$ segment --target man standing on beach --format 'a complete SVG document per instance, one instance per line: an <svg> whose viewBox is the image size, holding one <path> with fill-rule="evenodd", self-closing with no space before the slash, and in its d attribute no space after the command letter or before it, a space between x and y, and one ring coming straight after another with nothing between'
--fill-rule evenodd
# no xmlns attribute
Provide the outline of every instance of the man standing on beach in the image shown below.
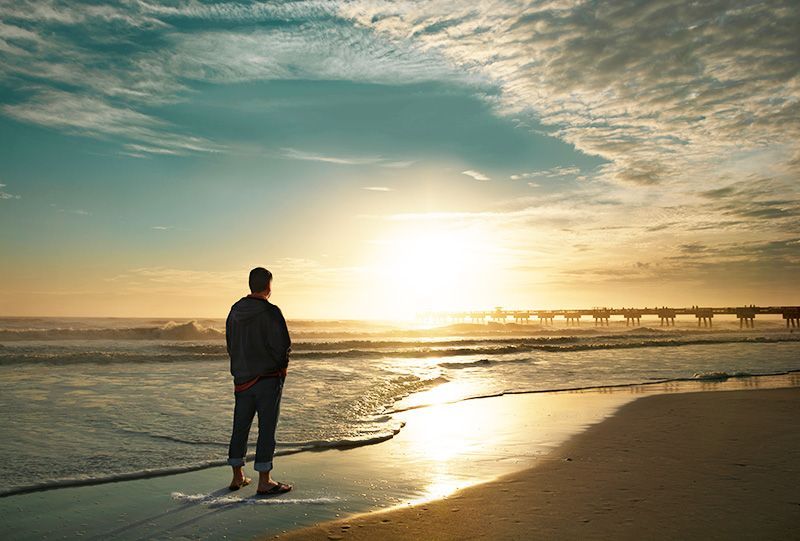
<svg viewBox="0 0 800 541"><path fill-rule="evenodd" d="M275 481L271 478L276 441L275 436L283 387L287 371L291 343L285 320L279 308L268 301L271 293L272 273L265 268L257 267L250 271L249 280L250 294L236 302L232 307L226 322L226 336L227 348L230 358L230 369L234 379L235 403L232 434L230 443L228 463L233 469L233 479L229 488L234 491L252 482L243 473L249 433L254 415L258 414L259 432L257 442L254 469L260 473L257 494L264 495L282 494L291 490L293 486Z"/></svg>

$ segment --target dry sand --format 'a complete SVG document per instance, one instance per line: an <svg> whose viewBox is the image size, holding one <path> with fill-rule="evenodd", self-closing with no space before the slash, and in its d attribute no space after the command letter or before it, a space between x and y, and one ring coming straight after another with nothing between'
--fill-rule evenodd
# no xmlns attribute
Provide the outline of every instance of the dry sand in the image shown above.
<svg viewBox="0 0 800 541"><path fill-rule="evenodd" d="M623 407L617 414L568 441L533 468L463 490L443 500L326 523L280 536L284 540L361 540L562 539L800 539L800 388L788 389L735 391L646 396Z"/></svg>

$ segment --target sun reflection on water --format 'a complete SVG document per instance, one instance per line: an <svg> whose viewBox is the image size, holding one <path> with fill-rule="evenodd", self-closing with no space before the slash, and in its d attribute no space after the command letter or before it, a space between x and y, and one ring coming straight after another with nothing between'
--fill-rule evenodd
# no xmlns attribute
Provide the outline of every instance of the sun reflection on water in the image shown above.
<svg viewBox="0 0 800 541"><path fill-rule="evenodd" d="M479 386L473 382L465 381L451 381L437 386L429 390L417 393L397 404L398 409L411 408L423 405L437 405L455 402L469 396L477 395L481 390Z"/></svg>
<svg viewBox="0 0 800 541"><path fill-rule="evenodd" d="M489 454L496 443L485 428L497 425L496 411L484 409L476 401L449 405L436 405L412 412L414 420L403 430L404 454L417 458L416 467L425 474L425 485L419 487L422 494L410 501L414 504L445 497L481 479L473 471L479 467L477 463ZM448 385L443 385L427 393L426 403L447 402L467 391L455 384L448 389Z"/></svg>

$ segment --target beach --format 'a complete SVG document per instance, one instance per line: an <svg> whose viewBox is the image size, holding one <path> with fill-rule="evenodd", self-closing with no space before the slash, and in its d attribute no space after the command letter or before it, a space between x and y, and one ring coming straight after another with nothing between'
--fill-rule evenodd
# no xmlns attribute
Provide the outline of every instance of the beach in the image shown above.
<svg viewBox="0 0 800 541"><path fill-rule="evenodd" d="M233 396L221 320L87 319L0 319L0 409L14 414L0 417L0 519L7 539L249 539L282 535L329 521L427 505L448 505L472 491L501 503L504 489L532 508L507 516L509 527L546 504L531 499L536 490L509 485L498 490L471 489L534 468L582 466L581 454L562 448L610 423L631 424L625 412L662 394L677 402L705 391L720 412L730 416L728 401L713 402L730 391L800 387L800 339L777 321L742 331L733 319L710 330L679 327L548 328L535 325L462 325L414 329L370 322L307 321L293 323L294 350L281 407L274 478L296 486L290 494L274 498L257 498L254 485L229 493L230 468L225 466ZM653 429L666 434L660 457L686 449L687 435L677 430L672 416L655 416ZM628 459L647 446L634 441L614 454ZM766 415L760 427L778 432L785 425ZM252 477L252 451L257 432L254 427L246 472ZM554 472L554 479L568 479L575 468ZM644 509L655 500L648 492L637 505ZM587 496L595 507L607 496L592 493ZM776 442L777 452L792 453L787 442ZM597 522L593 507L581 517ZM557 494L580 494L570 486ZM550 494L567 486L554 484Z"/></svg>
<svg viewBox="0 0 800 541"><path fill-rule="evenodd" d="M662 520L670 527L690 526L706 532L731 514L751 517L750 508L781 532L780 517L796 517L798 406L800 373L782 375L671 383L575 391L514 394L415 408L396 415L405 426L397 436L379 444L277 457L275 478L295 484L293 492L274 498L257 498L254 485L233 493L227 490L230 468L219 466L188 472L12 495L0 498L0 514L7 539L250 539L289 535L290 539L325 539L352 536L356 539L392 539L529 538L539 532L540 538L617 537L645 535L637 518L648 515L645 525Z"/></svg>
<svg viewBox="0 0 800 541"><path fill-rule="evenodd" d="M645 397L625 405L615 415L577 435L538 462L535 467L460 491L445 499L330 522L278 537L288 541L351 539L660 539L797 539L800 509L800 388L658 395Z"/></svg>

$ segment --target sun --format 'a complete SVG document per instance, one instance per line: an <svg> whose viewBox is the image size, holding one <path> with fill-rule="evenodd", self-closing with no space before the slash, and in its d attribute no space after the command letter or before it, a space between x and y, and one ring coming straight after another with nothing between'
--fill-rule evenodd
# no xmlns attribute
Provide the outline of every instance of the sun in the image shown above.
<svg viewBox="0 0 800 541"><path fill-rule="evenodd" d="M485 239L473 229L458 229L427 224L422 224L399 231L377 242L379 247L372 267L377 289L376 302L384 302L395 317L410 318L421 312L458 310L474 305L474 292L485 285L485 279L490 262L484 255Z"/></svg>

